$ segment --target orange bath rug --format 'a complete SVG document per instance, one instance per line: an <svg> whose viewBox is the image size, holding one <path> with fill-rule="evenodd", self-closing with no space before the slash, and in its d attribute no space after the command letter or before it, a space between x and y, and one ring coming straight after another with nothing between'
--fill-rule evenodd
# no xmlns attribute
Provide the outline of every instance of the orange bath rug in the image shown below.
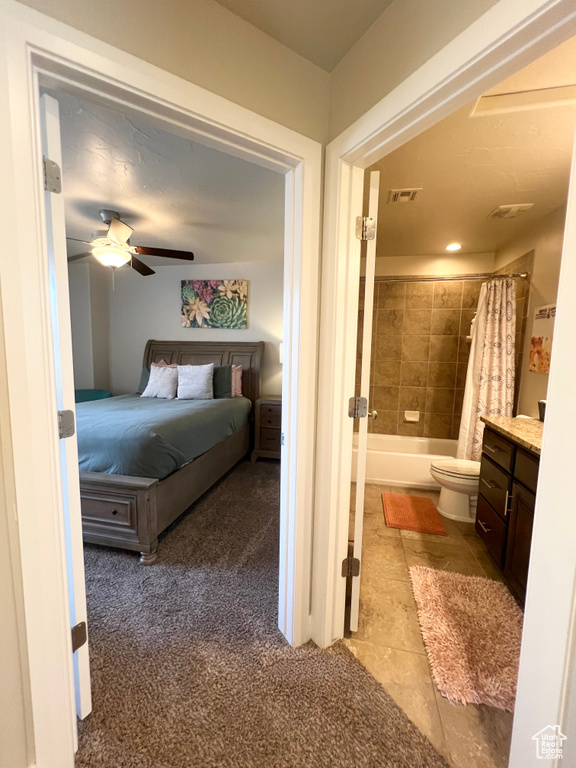
<svg viewBox="0 0 576 768"><path fill-rule="evenodd" d="M443 535L447 534L439 514L434 504L429 498L412 496L402 494L383 492L382 496L385 520L388 527L396 528L430 534Z"/></svg>

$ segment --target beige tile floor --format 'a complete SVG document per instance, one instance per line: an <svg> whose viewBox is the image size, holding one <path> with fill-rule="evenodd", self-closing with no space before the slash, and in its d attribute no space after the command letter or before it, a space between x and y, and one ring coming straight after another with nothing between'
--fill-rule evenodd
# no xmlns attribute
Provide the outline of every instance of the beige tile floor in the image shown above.
<svg viewBox="0 0 576 768"><path fill-rule="evenodd" d="M409 577L409 566L417 564L472 575L477 575L504 580L471 525L443 519L448 536L442 537L388 528L385 524L381 498L382 491L400 492L430 497L437 504L438 493L411 489L390 488L379 485L366 485L359 630L344 641L358 659L384 687L396 702L454 768L507 768L512 722L511 714L498 709L481 705L453 705L440 694L433 680L425 651Z"/></svg>

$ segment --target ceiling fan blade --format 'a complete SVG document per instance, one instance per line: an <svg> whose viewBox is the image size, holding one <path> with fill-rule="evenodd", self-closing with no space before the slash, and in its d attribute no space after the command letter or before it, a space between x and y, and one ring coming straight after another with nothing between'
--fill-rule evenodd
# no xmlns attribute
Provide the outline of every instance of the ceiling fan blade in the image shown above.
<svg viewBox="0 0 576 768"><path fill-rule="evenodd" d="M67 260L69 263L72 262L82 259L88 256L90 256L93 254L90 252L86 252L78 254L68 257Z"/></svg>
<svg viewBox="0 0 576 768"><path fill-rule="evenodd" d="M155 271L150 268L134 256L132 256L130 266L137 271L140 275L146 276L155 274Z"/></svg>
<svg viewBox="0 0 576 768"><path fill-rule="evenodd" d="M82 243L84 244L91 245L91 243L92 242L70 237L67 236L66 239L69 240L76 242Z"/></svg>
<svg viewBox="0 0 576 768"><path fill-rule="evenodd" d="M191 261L194 261L194 254L190 252L152 247L136 246L133 250L140 255L156 256L160 257L173 258Z"/></svg>
<svg viewBox="0 0 576 768"><path fill-rule="evenodd" d="M134 230L119 219L115 218L111 220L108 231L108 237L119 246L121 246L127 243Z"/></svg>

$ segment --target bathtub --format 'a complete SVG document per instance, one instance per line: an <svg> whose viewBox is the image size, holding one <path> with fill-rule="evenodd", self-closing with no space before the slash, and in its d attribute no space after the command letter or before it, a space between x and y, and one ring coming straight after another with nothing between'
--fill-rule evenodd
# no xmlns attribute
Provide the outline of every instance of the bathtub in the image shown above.
<svg viewBox="0 0 576 768"><path fill-rule="evenodd" d="M427 489L435 489L440 487L429 473L431 462L438 459L452 458L456 456L457 441L448 439L424 438L374 434L369 434L366 469L366 482L395 486L406 486ZM357 458L357 442L358 436L356 432L354 439L352 474L353 482L356 478Z"/></svg>

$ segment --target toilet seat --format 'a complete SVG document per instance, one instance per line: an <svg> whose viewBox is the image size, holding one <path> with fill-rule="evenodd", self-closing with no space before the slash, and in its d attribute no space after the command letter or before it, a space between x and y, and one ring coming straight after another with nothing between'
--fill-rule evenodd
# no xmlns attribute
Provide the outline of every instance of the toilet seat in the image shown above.
<svg viewBox="0 0 576 768"><path fill-rule="evenodd" d="M437 473L448 477L478 479L480 472L480 462L460 459L444 459L436 462L432 462L431 469Z"/></svg>

